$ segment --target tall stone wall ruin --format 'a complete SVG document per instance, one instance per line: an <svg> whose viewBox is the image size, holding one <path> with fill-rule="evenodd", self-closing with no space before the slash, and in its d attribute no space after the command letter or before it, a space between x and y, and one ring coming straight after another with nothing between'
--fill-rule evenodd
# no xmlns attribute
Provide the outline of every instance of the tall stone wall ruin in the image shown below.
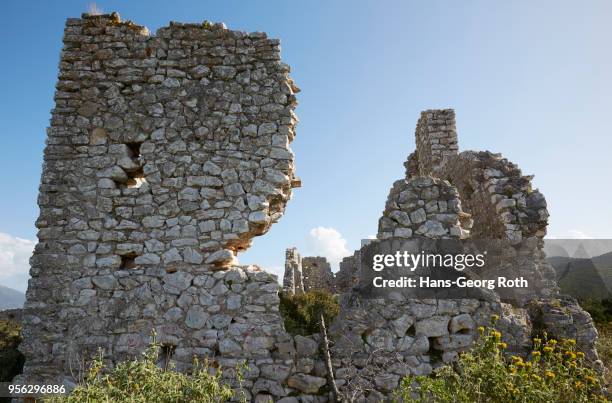
<svg viewBox="0 0 612 403"><path fill-rule="evenodd" d="M297 88L289 77L289 67L280 61L279 41L263 34L227 30L223 24L171 24L150 35L147 29L110 14L67 19L54 107L45 152L39 199L38 243L31 261L31 274L25 307L22 351L27 358L23 377L30 382L56 382L70 384L78 380L77 368L101 347L110 363L137 354L146 346L154 329L160 342L171 351L179 369L189 368L193 355L216 357L221 368L234 368L239 357L249 365L247 387L254 392L285 394L285 390L267 383L265 367L278 365L291 357L293 340L282 330L275 277L252 267L235 266L235 253L248 247L253 237L265 233L282 214L296 182L291 144L297 120L294 112Z"/></svg>

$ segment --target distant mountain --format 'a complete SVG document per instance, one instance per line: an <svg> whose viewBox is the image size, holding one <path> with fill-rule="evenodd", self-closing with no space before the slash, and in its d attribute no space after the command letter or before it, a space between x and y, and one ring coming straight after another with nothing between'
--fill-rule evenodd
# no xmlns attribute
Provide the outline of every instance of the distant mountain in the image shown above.
<svg viewBox="0 0 612 403"><path fill-rule="evenodd" d="M25 294L19 291L6 287L0 285L0 310L10 309L17 308L22 308L25 301Z"/></svg>
<svg viewBox="0 0 612 403"><path fill-rule="evenodd" d="M586 254L583 248L579 247L575 250L574 257L560 256L555 256L547 258L548 262L554 267L557 275L557 281L562 292L580 299L586 299L599 300L612 297L612 253L608 253L590 258L583 258Z"/></svg>

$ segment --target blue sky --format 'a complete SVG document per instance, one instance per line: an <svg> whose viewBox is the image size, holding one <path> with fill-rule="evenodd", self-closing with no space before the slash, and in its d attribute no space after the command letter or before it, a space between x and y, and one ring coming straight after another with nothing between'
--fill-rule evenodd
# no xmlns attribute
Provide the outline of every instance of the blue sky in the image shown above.
<svg viewBox="0 0 612 403"><path fill-rule="evenodd" d="M293 147L302 188L296 190L283 218L265 236L255 239L251 250L239 256L240 263L255 263L277 271L283 264L285 247L296 246L305 254L325 254L335 258L359 246L360 239L375 233L391 183L404 175L403 161L414 148L414 128L421 109L452 107L456 109L460 148L499 151L522 168L525 174L535 174L534 184L546 195L551 213L549 234L560 237L577 236L609 238L612 219L610 175L612 88L612 53L610 49L612 9L611 1L376 1L100 1L95 2L105 12L113 11L154 31L172 20L187 22L222 21L231 29L262 31L281 39L283 60L292 67L292 76L301 89L297 113L301 120ZM24 290L28 256L36 236L37 198L46 128L49 120L65 17L77 17L88 8L90 1L4 1L0 48L4 60L0 65L0 185L4 191L0 201L0 283Z"/></svg>

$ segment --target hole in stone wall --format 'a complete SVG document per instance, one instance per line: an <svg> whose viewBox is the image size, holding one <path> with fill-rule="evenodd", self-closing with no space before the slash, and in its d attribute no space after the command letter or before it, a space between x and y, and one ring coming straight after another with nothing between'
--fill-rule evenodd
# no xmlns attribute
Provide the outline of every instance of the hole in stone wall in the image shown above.
<svg viewBox="0 0 612 403"><path fill-rule="evenodd" d="M128 173L129 177L126 183L127 184L127 188L140 188L145 182L146 184L146 179L143 171L141 167L138 170Z"/></svg>
<svg viewBox="0 0 612 403"><path fill-rule="evenodd" d="M442 361L442 357L443 351L438 349L434 347L437 337L430 337L429 339L428 337L429 343L429 349L428 354L430 358L430 361L432 364L437 363Z"/></svg>
<svg viewBox="0 0 612 403"><path fill-rule="evenodd" d="M128 175L128 179L126 183L127 188L140 188L146 181L143 169L140 165L139 158L141 154L140 153L141 143L125 143L129 150L131 155L130 156L135 166L139 167L130 171L126 170Z"/></svg>
<svg viewBox="0 0 612 403"><path fill-rule="evenodd" d="M162 369L167 370L175 350L175 346L168 344L161 345L161 346L157 362L157 366Z"/></svg>
<svg viewBox="0 0 612 403"><path fill-rule="evenodd" d="M416 331L414 325L411 325L406 332L406 335L411 337L415 337L416 335Z"/></svg>
<svg viewBox="0 0 612 403"><path fill-rule="evenodd" d="M126 143L126 145L130 150L132 154L132 158L134 159L138 159L140 156L140 148L142 143Z"/></svg>
<svg viewBox="0 0 612 403"><path fill-rule="evenodd" d="M120 268L123 269L132 269L136 267L135 261L134 257L124 256L122 256L121 260L121 264Z"/></svg>

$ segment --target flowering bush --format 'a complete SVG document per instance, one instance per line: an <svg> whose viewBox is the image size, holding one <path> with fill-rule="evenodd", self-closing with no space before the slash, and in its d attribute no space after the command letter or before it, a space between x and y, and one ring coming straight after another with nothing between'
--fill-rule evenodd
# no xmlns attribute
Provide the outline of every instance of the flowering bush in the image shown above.
<svg viewBox="0 0 612 403"><path fill-rule="evenodd" d="M503 351L508 347L502 340L502 334L493 327L479 327L479 331L481 336L470 352L462 353L454 367L447 365L438 369L432 377L422 376L410 376L403 379L397 393L397 398L404 401L431 402L599 402L607 402L602 393L600 377L587 363L582 352L576 350L576 340L561 340L549 339L545 336L533 339L533 348L528 357L510 356ZM497 318L493 317L493 325Z"/></svg>

